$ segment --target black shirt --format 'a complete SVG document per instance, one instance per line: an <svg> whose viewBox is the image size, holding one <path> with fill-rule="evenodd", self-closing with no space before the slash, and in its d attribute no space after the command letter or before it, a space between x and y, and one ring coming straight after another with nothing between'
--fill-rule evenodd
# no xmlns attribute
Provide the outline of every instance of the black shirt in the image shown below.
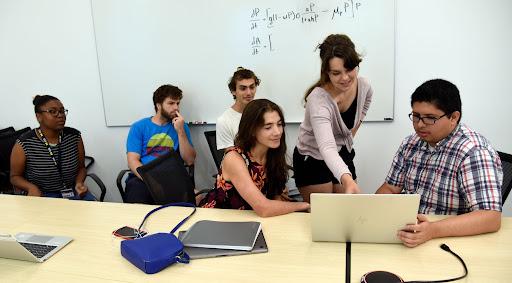
<svg viewBox="0 0 512 283"><path fill-rule="evenodd" d="M357 107L357 92L356 95L352 103L348 109L344 112L340 112L342 118L344 122L348 129L352 129L354 126L355 119Z"/></svg>

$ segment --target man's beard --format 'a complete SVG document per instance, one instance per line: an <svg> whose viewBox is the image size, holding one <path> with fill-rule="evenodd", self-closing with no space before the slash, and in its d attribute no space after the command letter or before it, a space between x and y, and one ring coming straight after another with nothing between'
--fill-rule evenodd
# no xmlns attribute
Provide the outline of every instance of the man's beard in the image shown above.
<svg viewBox="0 0 512 283"><path fill-rule="evenodd" d="M161 116L165 118L168 122L171 122L172 120L173 119L178 116L175 114L168 113L164 111L163 110Z"/></svg>

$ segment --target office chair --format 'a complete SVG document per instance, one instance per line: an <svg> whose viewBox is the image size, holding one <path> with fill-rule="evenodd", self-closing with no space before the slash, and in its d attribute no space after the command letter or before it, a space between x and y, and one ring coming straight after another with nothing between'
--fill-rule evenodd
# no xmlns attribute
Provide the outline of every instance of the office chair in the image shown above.
<svg viewBox="0 0 512 283"><path fill-rule="evenodd" d="M512 188L512 155L502 152L498 151L498 153L502 163L503 173L502 195L502 206L505 202L505 201L509 194Z"/></svg>
<svg viewBox="0 0 512 283"><path fill-rule="evenodd" d="M221 163L224 155L224 151L223 149L219 150L217 149L216 138L216 131L205 131L204 134L208 144L211 153L216 166L218 171L220 169Z"/></svg>
<svg viewBox="0 0 512 283"><path fill-rule="evenodd" d="M5 129L0 129L0 135L4 134L5 133L10 133L15 132L15 129L11 126L12 127L3 128Z"/></svg>
<svg viewBox="0 0 512 283"><path fill-rule="evenodd" d="M89 177L96 183L100 190L100 197L98 198L95 193L91 190L90 189L91 193L96 197L96 199L103 203L106 193L106 188L104 184L101 180L96 174L87 172L87 175L85 176ZM85 156L85 166L87 171L88 171L91 166L93 165L95 161L93 157L89 156Z"/></svg>
<svg viewBox="0 0 512 283"><path fill-rule="evenodd" d="M13 146L18 138L25 132L30 131L30 127L23 128L15 132L13 127L1 130L4 132L0 136L0 193L14 194L14 189L12 185L9 180L10 176L10 158Z"/></svg>

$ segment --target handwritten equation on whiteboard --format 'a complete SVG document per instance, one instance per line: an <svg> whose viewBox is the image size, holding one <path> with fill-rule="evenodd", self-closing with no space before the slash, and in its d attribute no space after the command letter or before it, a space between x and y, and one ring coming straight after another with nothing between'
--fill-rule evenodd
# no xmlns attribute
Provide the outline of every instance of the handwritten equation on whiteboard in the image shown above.
<svg viewBox="0 0 512 283"><path fill-rule="evenodd" d="M251 55L257 55L266 52L272 52L277 49L272 43L272 30L278 29L281 25L288 24L315 24L322 20L329 20L334 21L338 18L342 17L347 18L356 18L362 5L361 1L347 0L344 1L339 1L338 5L334 7L320 7L316 1L312 1L307 6L297 10L275 11L271 8L253 8L250 14L249 24L250 28L250 34L251 38L250 43Z"/></svg>

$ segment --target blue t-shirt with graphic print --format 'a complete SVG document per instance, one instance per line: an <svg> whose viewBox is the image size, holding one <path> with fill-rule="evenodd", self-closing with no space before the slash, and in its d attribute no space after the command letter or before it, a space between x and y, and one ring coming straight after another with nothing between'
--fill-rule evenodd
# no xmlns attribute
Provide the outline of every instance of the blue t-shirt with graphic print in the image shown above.
<svg viewBox="0 0 512 283"><path fill-rule="evenodd" d="M179 144L178 135L171 122L161 126L156 124L151 121L151 117L148 117L135 122L131 127L128 135L126 147L128 152L138 153L141 157L141 163L146 164L160 156L168 152L171 148L179 154ZM188 141L192 146L190 131L186 123L184 127Z"/></svg>

